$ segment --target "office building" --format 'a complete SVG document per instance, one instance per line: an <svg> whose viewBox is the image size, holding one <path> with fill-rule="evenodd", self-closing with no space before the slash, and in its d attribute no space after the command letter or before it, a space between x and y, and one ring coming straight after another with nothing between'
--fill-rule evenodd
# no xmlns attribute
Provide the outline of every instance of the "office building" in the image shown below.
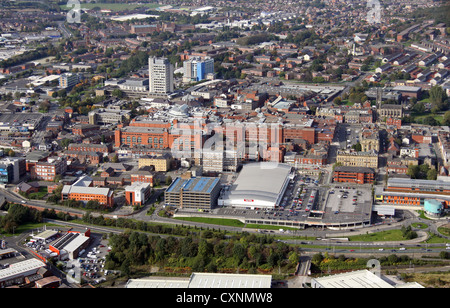
<svg viewBox="0 0 450 308"><path fill-rule="evenodd" d="M0 164L12 165L11 183L19 183L20 179L21 176L25 175L26 171L26 163L25 158L21 157L4 157L0 162Z"/></svg>
<svg viewBox="0 0 450 308"><path fill-rule="evenodd" d="M59 80L59 86L62 88L66 89L70 89L76 85L80 80L79 75L74 73L63 73L65 74L61 74Z"/></svg>
<svg viewBox="0 0 450 308"><path fill-rule="evenodd" d="M344 166L363 167L374 168L378 168L378 155L375 151L365 152L359 152L339 151L336 158L336 162Z"/></svg>
<svg viewBox="0 0 450 308"><path fill-rule="evenodd" d="M12 182L13 174L13 166L9 164L4 163L0 163L0 184L2 184L4 185Z"/></svg>
<svg viewBox="0 0 450 308"><path fill-rule="evenodd" d="M338 166L334 169L333 180L335 182L341 182L358 184L362 184L373 183L375 179L375 172L372 168L362 167Z"/></svg>
<svg viewBox="0 0 450 308"><path fill-rule="evenodd" d="M80 201L86 204L88 202L92 200L96 200L102 205L106 207L112 207L114 204L113 192L111 189L107 188L88 187L69 185L64 185L61 194L62 200L67 200L71 199L73 200Z"/></svg>
<svg viewBox="0 0 450 308"><path fill-rule="evenodd" d="M202 60L200 57L193 57L183 63L184 71L183 82L194 82L203 80L208 78L208 76L213 76L214 72L214 59L208 57Z"/></svg>
<svg viewBox="0 0 450 308"><path fill-rule="evenodd" d="M150 183L146 183L136 182L129 186L125 187L125 197L127 205L131 205L133 206L137 205L140 206L144 205L149 198L151 193Z"/></svg>
<svg viewBox="0 0 450 308"><path fill-rule="evenodd" d="M44 180L45 181L54 181L57 174L58 175L62 175L66 172L67 168L67 163L65 159L57 158L58 159L53 158L49 158L47 162L37 162L35 166L31 167L30 175L32 179Z"/></svg>
<svg viewBox="0 0 450 308"><path fill-rule="evenodd" d="M149 94L163 95L168 94L174 91L173 73L174 71L173 66L167 58L161 58L149 57Z"/></svg>

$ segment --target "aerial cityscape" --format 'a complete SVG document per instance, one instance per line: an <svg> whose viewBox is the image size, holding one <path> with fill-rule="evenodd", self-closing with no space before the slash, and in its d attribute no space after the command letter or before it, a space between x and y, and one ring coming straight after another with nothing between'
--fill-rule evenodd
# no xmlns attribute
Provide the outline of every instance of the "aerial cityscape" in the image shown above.
<svg viewBox="0 0 450 308"><path fill-rule="evenodd" d="M159 0L0 0L0 288L57 288L174 289L167 302L184 304L277 303L284 289L343 288L450 288L450 2L443 0L297 0ZM215 295L187 292L192 289L223 289Z"/></svg>

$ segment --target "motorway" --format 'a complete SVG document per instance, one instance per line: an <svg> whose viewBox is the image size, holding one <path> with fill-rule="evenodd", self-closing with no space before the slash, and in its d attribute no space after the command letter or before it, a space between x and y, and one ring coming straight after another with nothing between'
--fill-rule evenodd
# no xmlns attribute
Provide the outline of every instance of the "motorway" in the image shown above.
<svg viewBox="0 0 450 308"><path fill-rule="evenodd" d="M384 255L393 253L406 254L414 257L418 257L424 254L438 254L446 248L444 244L427 244L423 242L427 237L426 232L437 233L437 226L428 220L424 220L419 218L409 218L405 215L405 220L401 222L397 223L374 226L361 229L356 229L346 233L342 231L326 230L314 228L308 228L304 230L294 231L290 231L282 233L278 231L269 231L269 235L286 236L287 240L279 240L285 243L298 245L303 253L327 252L331 253L351 255L364 254ZM344 240L330 239L330 237L344 238L349 235L366 234L379 231L393 229L398 229L403 225L409 225L414 222L419 222L428 224L428 229L416 230L420 237L414 240L397 242L347 242ZM164 218L157 215L159 208L151 215L147 215L147 210L164 190L160 189L153 194L149 203L141 211L127 217L143 221L159 223L183 225L189 225L206 228L214 227L214 225L209 224L185 221L180 221L168 218ZM48 204L41 200L27 200L11 192L4 189L0 189L0 195L3 195L8 202L23 203L44 208L48 208L65 211L81 216L86 213L82 210L67 208L55 205ZM88 227L97 232L122 232L122 230L112 228L96 226L93 225ZM220 229L232 232L253 231L238 227L222 226L221 224ZM51 221L54 223L86 228L86 225L79 225L69 222ZM291 239L296 236L309 237L312 239L310 240ZM114 213L103 216L113 217ZM101 215L92 213L92 215Z"/></svg>

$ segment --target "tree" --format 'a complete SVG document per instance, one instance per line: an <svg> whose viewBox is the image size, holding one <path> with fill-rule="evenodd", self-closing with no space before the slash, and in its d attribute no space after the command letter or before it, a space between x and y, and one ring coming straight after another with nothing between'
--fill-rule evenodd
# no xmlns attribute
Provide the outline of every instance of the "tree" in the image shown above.
<svg viewBox="0 0 450 308"><path fill-rule="evenodd" d="M443 117L443 123L441 124L449 126L450 124L450 111L449 111L445 112L445 113Z"/></svg>
<svg viewBox="0 0 450 308"><path fill-rule="evenodd" d="M442 110L444 106L444 102L447 98L447 96L445 92L441 86L437 86L437 85L431 88L429 92L430 98L430 102L440 110Z"/></svg>

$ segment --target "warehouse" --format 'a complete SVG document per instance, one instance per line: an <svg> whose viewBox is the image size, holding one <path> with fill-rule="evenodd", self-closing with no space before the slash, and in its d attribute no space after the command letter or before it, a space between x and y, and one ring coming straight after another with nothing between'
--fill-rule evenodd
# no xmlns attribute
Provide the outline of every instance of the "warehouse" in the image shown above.
<svg viewBox="0 0 450 308"><path fill-rule="evenodd" d="M261 162L259 163L252 163L244 165L238 177L229 190L224 191L222 195L219 199L219 205L232 207L245 208L274 208L280 205L284 194L290 179L295 175L291 174L292 167L286 164L282 164L270 162Z"/></svg>
<svg viewBox="0 0 450 308"><path fill-rule="evenodd" d="M245 288L249 289L262 288L271 288L272 276L270 275L235 274L215 273L192 273L190 278L172 277L159 278L157 277L151 277L140 279L131 279L126 283L126 288L224 288L222 289L231 288Z"/></svg>
<svg viewBox="0 0 450 308"><path fill-rule="evenodd" d="M21 284L25 282L25 278L34 275L38 273L39 269L40 269L46 265L42 261L35 259L30 259L12 264L8 267L4 269L0 270L0 289L12 285Z"/></svg>

